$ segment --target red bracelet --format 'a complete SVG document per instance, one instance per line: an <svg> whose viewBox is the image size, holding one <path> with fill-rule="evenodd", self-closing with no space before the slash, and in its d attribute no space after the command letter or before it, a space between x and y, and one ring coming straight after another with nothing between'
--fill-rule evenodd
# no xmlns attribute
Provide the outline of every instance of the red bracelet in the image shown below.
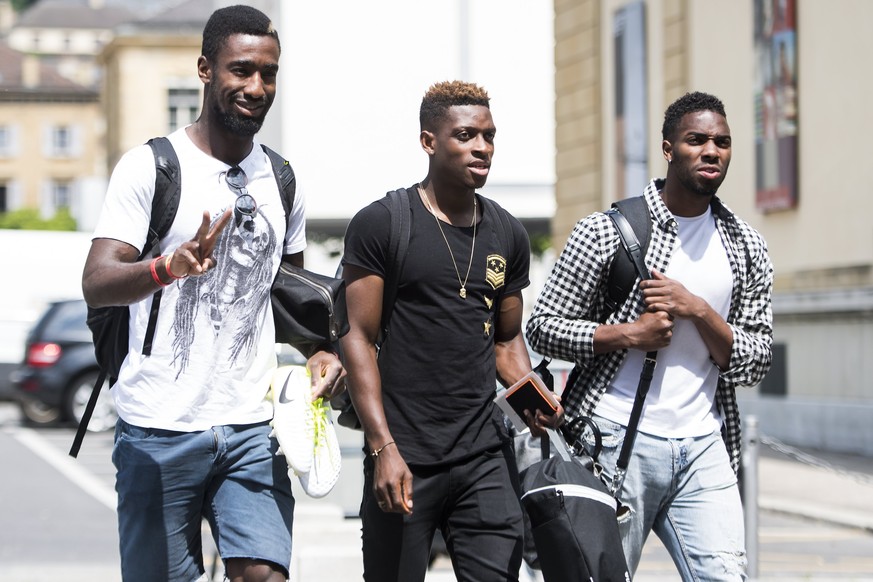
<svg viewBox="0 0 873 582"><path fill-rule="evenodd" d="M186 277L184 276L177 276L173 274L170 268L170 264L174 253L172 253L166 257L164 265L166 271L168 275L172 280L176 280L181 279Z"/></svg>
<svg viewBox="0 0 873 582"><path fill-rule="evenodd" d="M169 284L162 281L159 277L156 270L156 266L159 261L163 258L162 256L156 258L151 262L150 267L151 274L153 279L159 286L164 287Z"/></svg>

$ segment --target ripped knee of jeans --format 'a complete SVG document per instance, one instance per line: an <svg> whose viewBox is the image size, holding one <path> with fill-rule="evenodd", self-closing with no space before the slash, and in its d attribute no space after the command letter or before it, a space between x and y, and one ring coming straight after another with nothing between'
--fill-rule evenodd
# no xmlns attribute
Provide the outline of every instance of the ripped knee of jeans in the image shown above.
<svg viewBox="0 0 873 582"><path fill-rule="evenodd" d="M736 551L723 551L715 552L713 558L719 562L723 566L724 572L728 577L744 580L746 579L747 563L747 556L744 550L738 550Z"/></svg>

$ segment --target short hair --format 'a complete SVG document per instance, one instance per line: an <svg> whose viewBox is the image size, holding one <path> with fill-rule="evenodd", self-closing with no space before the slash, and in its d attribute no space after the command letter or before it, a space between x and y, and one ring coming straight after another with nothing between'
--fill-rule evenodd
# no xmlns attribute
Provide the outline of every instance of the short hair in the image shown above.
<svg viewBox="0 0 873 582"><path fill-rule="evenodd" d="M468 105L479 105L490 109L490 100L486 91L481 87L475 84L456 80L437 83L431 86L423 97L420 108L420 126L422 130L433 128L437 122L446 117L450 107Z"/></svg>
<svg viewBox="0 0 873 582"><path fill-rule="evenodd" d="M230 36L237 34L260 36L269 36L275 39L281 51L278 34L269 17L262 12L250 6L242 5L235 5L215 10L204 27L201 52L208 60L213 61L224 46Z"/></svg>
<svg viewBox="0 0 873 582"><path fill-rule="evenodd" d="M670 141L675 137L675 134L682 119L686 114L701 111L711 111L727 118L722 101L713 95L702 92L690 92L675 100L666 110L662 130L662 139Z"/></svg>

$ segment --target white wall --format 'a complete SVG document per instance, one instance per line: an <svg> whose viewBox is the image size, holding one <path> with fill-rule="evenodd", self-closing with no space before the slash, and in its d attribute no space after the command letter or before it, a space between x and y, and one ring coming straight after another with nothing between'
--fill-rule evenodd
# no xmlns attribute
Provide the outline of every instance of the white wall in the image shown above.
<svg viewBox="0 0 873 582"><path fill-rule="evenodd" d="M361 207L393 188L410 185L424 177L428 162L419 145L418 109L424 92L435 82L460 79L483 85L490 94L492 112L498 129L495 160L488 185L547 184L549 200L532 201L530 213L554 207L550 189L554 181L554 142L552 2L513 0L450 0L430 3L389 0L372 1L336 0L332 1L283 3L279 29L282 45L279 99L282 110L282 151L295 167L301 191L306 192L308 217L320 218L350 217ZM503 204L502 193L493 197Z"/></svg>

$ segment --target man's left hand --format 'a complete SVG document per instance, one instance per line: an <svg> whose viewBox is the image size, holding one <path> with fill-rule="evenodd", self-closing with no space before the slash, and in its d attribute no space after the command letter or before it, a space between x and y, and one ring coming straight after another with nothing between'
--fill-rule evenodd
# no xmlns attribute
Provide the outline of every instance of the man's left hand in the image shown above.
<svg viewBox="0 0 873 582"><path fill-rule="evenodd" d="M559 401L557 409L553 414L547 415L538 409L534 415L530 410L525 410L525 420L533 436L538 437L546 436L546 428L556 429L563 423L564 417L564 411L563 407L560 403L560 397L556 394L553 396Z"/></svg>
<svg viewBox="0 0 873 582"><path fill-rule="evenodd" d="M640 283L640 288L648 310L653 312L662 311L668 313L672 318L687 319L700 318L700 313L705 306L700 298L689 291L678 281L667 277L663 274L653 270L652 274L653 278Z"/></svg>
<svg viewBox="0 0 873 582"><path fill-rule="evenodd" d="M312 378L312 397L313 401L320 397L327 400L345 391L346 372L337 354L327 349L321 349L313 354L308 360L306 364Z"/></svg>

